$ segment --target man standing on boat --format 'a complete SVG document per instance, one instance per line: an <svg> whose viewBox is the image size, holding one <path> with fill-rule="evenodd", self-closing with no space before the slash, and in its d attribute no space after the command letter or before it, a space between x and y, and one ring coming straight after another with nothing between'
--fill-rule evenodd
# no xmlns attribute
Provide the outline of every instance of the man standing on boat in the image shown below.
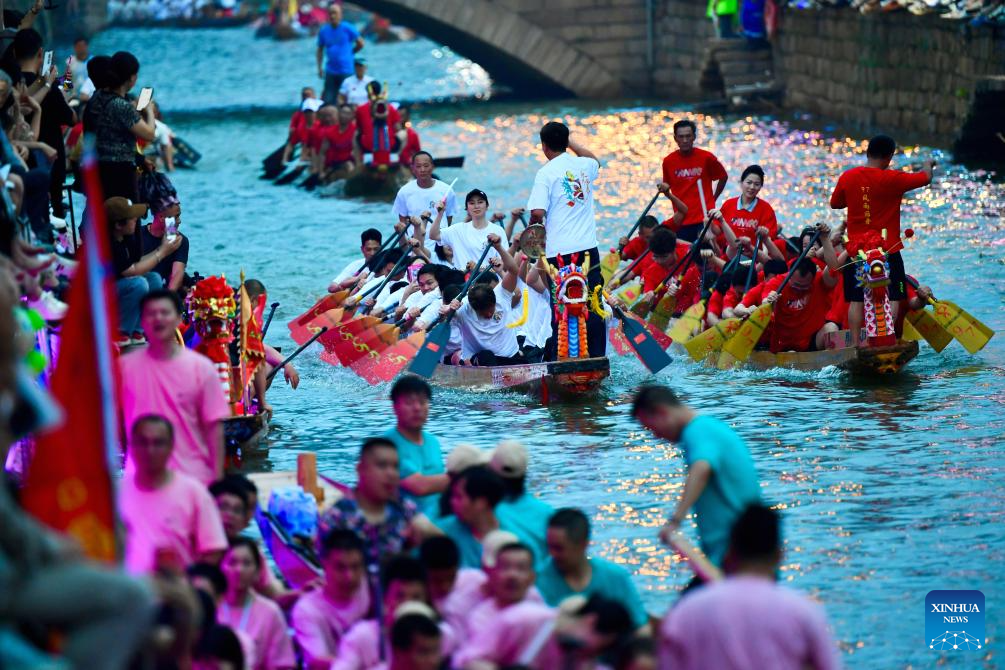
<svg viewBox="0 0 1005 670"><path fill-rule="evenodd" d="M899 250L903 246L900 235L900 207L904 193L931 184L935 162L929 159L921 172L908 173L888 169L898 146L892 137L878 134L868 142L866 165L849 169L840 176L831 197L830 204L833 209L847 209L847 245L855 247L870 232L882 234L887 250L897 248L896 252L886 255L889 266L889 298L898 336L902 333L903 317L906 313L906 282L904 264ZM849 263L844 268L843 290L845 299L848 303L848 323L854 345L859 346L860 333L863 323L863 289L856 277L858 263Z"/></svg>
<svg viewBox="0 0 1005 670"><path fill-rule="evenodd" d="M544 224L546 231L546 254L551 265L557 267L559 256L565 265L573 261L582 266L589 265L587 276L590 290L603 284L594 211L593 184L598 175L600 166L598 158L589 150L569 137L569 128L561 122L548 122L540 131L542 150L548 162L538 170L527 205L531 224ZM606 352L606 327L603 319L591 311L587 318L588 349L590 357L603 357ZM555 360L557 327L553 316L553 333L546 346L545 360ZM570 148L575 155L568 154Z"/></svg>
<svg viewBox="0 0 1005 670"><path fill-rule="evenodd" d="M671 534L680 527L690 510L694 507L702 549L712 562L721 566L728 546L731 528L747 506L760 501L760 484L750 453L744 442L728 425L710 416L699 415L686 405L667 387L650 384L641 388L635 396L632 415L656 436L679 444L687 463L687 475L682 492L674 511L660 531L660 539L667 543Z"/></svg>
<svg viewBox="0 0 1005 670"><path fill-rule="evenodd" d="M447 226L451 225L456 211L456 198L451 186L433 177L435 165L432 155L428 152L420 150L413 155L411 161L411 168L415 178L400 188L396 196L391 212L397 216L400 223L409 225L413 216L430 216L436 211L439 204L444 203L443 215L447 221Z"/></svg>
<svg viewBox="0 0 1005 670"><path fill-rule="evenodd" d="M352 25L342 20L342 5L333 2L328 9L328 24L322 27L318 34L316 58L319 78L324 80L322 99L327 104L335 104L343 81L353 74L354 64L353 54L361 50L364 45L363 39Z"/></svg>
<svg viewBox="0 0 1005 670"><path fill-rule="evenodd" d="M723 191L728 180L728 174L716 156L708 151L694 147L696 136L696 125L691 119L683 119L674 124L674 139L679 148L665 157L662 163L662 182L658 189L670 198L671 192L687 206L683 219L675 229L678 239L688 242L696 240L708 211L716 208L716 200ZM712 185L713 180L717 182L714 191Z"/></svg>

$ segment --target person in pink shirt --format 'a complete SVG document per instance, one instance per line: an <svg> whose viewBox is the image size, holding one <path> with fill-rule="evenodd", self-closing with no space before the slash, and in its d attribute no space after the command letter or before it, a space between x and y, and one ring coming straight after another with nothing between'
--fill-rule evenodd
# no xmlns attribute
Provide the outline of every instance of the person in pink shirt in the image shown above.
<svg viewBox="0 0 1005 670"><path fill-rule="evenodd" d="M464 622L475 605L485 598L483 587L487 581L487 576L481 569L460 568L460 553L455 542L447 536L435 536L425 540L419 547L419 557L425 569L427 577L427 586L431 602L436 610L458 633L464 629Z"/></svg>
<svg viewBox="0 0 1005 670"><path fill-rule="evenodd" d="M391 655L390 634L395 618L395 613L402 604L415 602L424 604L428 602L425 571L418 560L403 555L393 558L384 568L381 580L381 587L383 591L377 618L364 620L357 623L341 638L335 660L330 666L331 670L372 670L385 667ZM448 624L440 624L443 635L442 646L444 655L450 654L454 645L454 635Z"/></svg>
<svg viewBox="0 0 1005 670"><path fill-rule="evenodd" d="M295 633L295 639L302 653L305 666L308 670L327 670L336 654L340 640L351 627L367 615L371 603L368 585L364 579L365 569L364 545L355 533L345 530L336 530L327 534L320 543L320 556L325 578L323 587L300 597L291 612L291 623Z"/></svg>
<svg viewBox="0 0 1005 670"><path fill-rule="evenodd" d="M782 557L779 515L764 505L755 504L747 507L732 527L727 565L736 565L732 574L722 581L695 589L683 597L664 618L660 631L660 667L675 670L714 668L721 670L739 670L769 668L776 670L831 670L839 667L835 644L830 634L822 608L797 592L778 585L774 579Z"/></svg>
<svg viewBox="0 0 1005 670"><path fill-rule="evenodd" d="M391 661L388 670L437 670L441 667L443 659L442 646L443 634L435 620L421 613L409 613L397 618L391 630Z"/></svg>
<svg viewBox="0 0 1005 670"><path fill-rule="evenodd" d="M239 537L233 540L223 559L222 570L227 579L228 589L217 610L217 622L233 629L245 647L246 667L252 670L292 670L297 667L293 646L282 611L276 603L256 593L253 586L260 571L266 569L262 562L256 543L250 538Z"/></svg>
<svg viewBox="0 0 1005 670"><path fill-rule="evenodd" d="M228 401L221 388L218 373L209 359L182 346L175 335L180 324L182 307L177 293L165 290L147 292L140 302L141 324L148 340L148 346L121 357L119 363L122 381L122 398L124 421L128 427L141 415L157 414L169 419L175 431L175 445L169 465L172 470L186 474L207 486L223 474L223 419L230 416Z"/></svg>
<svg viewBox="0 0 1005 670"><path fill-rule="evenodd" d="M469 642L476 641L471 646L476 658L479 651L476 639L480 632L492 627L501 614L509 608L527 600L536 578L533 553L526 545L515 541L504 545L496 551L491 561L493 565L487 569L488 580L487 584L489 596L470 611L466 620L466 627L462 639L462 645L455 657L456 664L462 667L469 658Z"/></svg>
<svg viewBox="0 0 1005 670"><path fill-rule="evenodd" d="M193 477L167 469L173 446L174 431L171 424L163 416L143 415L134 422L131 433L129 451L135 467L123 477L118 495L119 511L126 529L125 567L134 574L149 573L158 568L171 568L181 570L196 562L218 563L228 544L216 505L205 487Z"/></svg>
<svg viewBox="0 0 1005 670"><path fill-rule="evenodd" d="M519 666L537 670L552 670L559 668L574 670L591 670L597 667L597 658L626 643L635 629L626 608L618 602L595 594L587 600L582 596L572 596L561 604L557 611L539 603L527 600L506 608L491 626L481 631L468 643L464 664L456 666L464 670L499 670L508 666Z"/></svg>

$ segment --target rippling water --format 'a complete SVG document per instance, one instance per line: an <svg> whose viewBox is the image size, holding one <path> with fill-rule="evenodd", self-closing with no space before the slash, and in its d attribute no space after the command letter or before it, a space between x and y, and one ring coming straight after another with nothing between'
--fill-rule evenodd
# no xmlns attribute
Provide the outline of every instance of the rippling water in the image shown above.
<svg viewBox="0 0 1005 670"><path fill-rule="evenodd" d="M680 359L658 375L702 412L720 416L744 436L754 453L766 499L785 509L786 557L783 578L823 602L850 667L929 667L937 662L952 667L997 667L1002 625L1005 490L1003 483L1005 420L1005 338L999 336L976 356L953 344L941 355L926 347L901 376L882 385L858 381L832 368L815 373L709 371ZM282 325L311 305L333 274L355 255L361 229L390 226L387 203L325 199L257 180L258 161L284 137L287 107L313 76L313 48L309 42L252 41L246 28L221 31L111 30L94 43L97 50L132 49L142 60L141 85L153 84L165 109L185 111L169 123L205 155L197 170L173 176L184 203L184 229L192 240L191 268L236 277L241 268L268 285L271 298L282 302L269 338L274 345L293 346ZM632 569L652 613L661 615L690 576L688 570L654 541L655 531L684 483L681 453L641 431L629 415L632 391L650 377L635 358L617 358L601 392L580 404L544 406L532 399L505 393L436 392L430 427L448 444L467 442L487 448L500 438L520 439L531 450L531 486L552 504L584 507L595 522L595 549ZM563 117L605 163L597 189L601 234L608 245L635 219L659 178L659 161L672 145L670 124L687 110L653 105L469 102L425 108L415 119L424 144L436 153L467 155L464 171L442 171L460 193L481 187L501 210L524 204L541 157L534 137L544 119ZM998 330L1004 329L1005 189L985 174L968 172L941 157L937 185L906 200L904 218L918 233L905 255L909 270ZM696 114L702 145L716 152L731 174L727 196L735 195L739 173L749 162L763 165L768 175L763 194L790 235L813 220L841 221L825 204L838 172L855 163L863 138L848 138L771 119ZM276 412L265 469L292 469L297 451L316 451L323 470L350 481L360 439L393 425L386 387L370 387L354 375L327 365L309 351L299 361L302 385L295 393L279 385L269 395ZM374 76L395 82L393 92L406 99L488 96L488 81L481 69L426 41L366 48ZM924 597L932 589L980 589L986 594L988 646L981 657L940 655L924 646ZM916 163L933 152L920 147L897 159L903 164Z"/></svg>

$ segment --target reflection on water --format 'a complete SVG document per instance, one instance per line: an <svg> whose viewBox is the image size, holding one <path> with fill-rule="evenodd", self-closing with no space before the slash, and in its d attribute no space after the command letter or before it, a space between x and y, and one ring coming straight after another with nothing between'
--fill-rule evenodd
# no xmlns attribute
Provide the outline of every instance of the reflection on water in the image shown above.
<svg viewBox="0 0 1005 670"><path fill-rule="evenodd" d="M823 601L851 667L927 667L932 661L922 643L924 596L932 588L980 588L990 603L1003 602L1003 465L1005 346L1000 336L976 357L954 344L940 355L925 347L904 375L887 383L862 382L838 370L720 373L678 359L658 376L700 410L726 420L750 443L767 500L785 511L786 556L782 579ZM223 105L288 104L312 70L313 48L305 43L251 42L240 30L207 32L117 31L101 36L100 47L141 49L144 71L173 107L192 111L174 126L205 155L198 171L174 176L185 207L184 228L192 239L192 268L236 276L241 268L266 282L272 298L282 301L269 341L292 347L281 325L310 305L331 277L354 255L360 230L391 225L388 203L324 199L256 179L259 158L283 140L285 117L248 112L209 116L197 112ZM629 416L632 391L650 377L634 358L617 358L605 387L584 403L542 406L536 400L499 392L436 391L430 426L447 445L466 442L485 447L502 438L522 440L532 453L531 486L551 503L588 509L595 523L595 550L634 571L652 613L662 614L691 573L655 541L655 532L683 485L684 467L679 450L644 433ZM485 189L495 210L524 205L541 158L535 133L543 121L562 116L605 163L597 189L601 235L607 246L626 230L653 191L679 109L551 103L538 105L473 102L424 110L416 119L423 143L436 153L467 155L464 171L442 171L461 194L474 187ZM905 255L908 267L939 294L952 298L999 331L1005 328L1002 208L1005 190L982 173L970 173L941 159L939 184L907 199L904 221L919 232ZM714 151L731 172L726 195L736 195L739 172L751 162L763 165L768 178L763 193L790 235L820 217L836 224L842 216L826 207L830 189L841 169L859 162L862 140L798 130L770 117L741 118L697 114L700 144ZM350 481L360 440L393 425L386 387L374 387L308 353L299 362L303 379L297 392L276 386L269 397L276 411L265 468L292 468L299 450L316 451L324 471ZM430 42L366 47L371 63L396 66L403 98L470 92L472 66L453 56L433 57ZM997 607L988 614L988 636L999 636L1002 619ZM933 152L914 147L897 162L911 165ZM178 53L199 53L189 64ZM666 200L656 214L669 216Z"/></svg>

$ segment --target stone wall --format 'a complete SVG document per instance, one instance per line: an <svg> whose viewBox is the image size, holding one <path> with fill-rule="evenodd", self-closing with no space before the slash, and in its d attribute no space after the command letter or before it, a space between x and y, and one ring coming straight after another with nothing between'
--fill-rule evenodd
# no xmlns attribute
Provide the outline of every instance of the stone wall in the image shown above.
<svg viewBox="0 0 1005 670"><path fill-rule="evenodd" d="M867 131L904 131L948 145L963 126L982 77L1005 74L1005 30L988 27L972 28L964 22L946 20L931 16L918 17L907 13L863 15L850 10L788 11L783 14L775 47L775 67L785 86L784 106L809 111Z"/></svg>
<svg viewBox="0 0 1005 670"><path fill-rule="evenodd" d="M674 101L686 97L694 97L700 95L699 84L707 44L714 36L713 24L706 16L706 3L692 0L658 0L654 18L656 54L652 93L659 97Z"/></svg>

